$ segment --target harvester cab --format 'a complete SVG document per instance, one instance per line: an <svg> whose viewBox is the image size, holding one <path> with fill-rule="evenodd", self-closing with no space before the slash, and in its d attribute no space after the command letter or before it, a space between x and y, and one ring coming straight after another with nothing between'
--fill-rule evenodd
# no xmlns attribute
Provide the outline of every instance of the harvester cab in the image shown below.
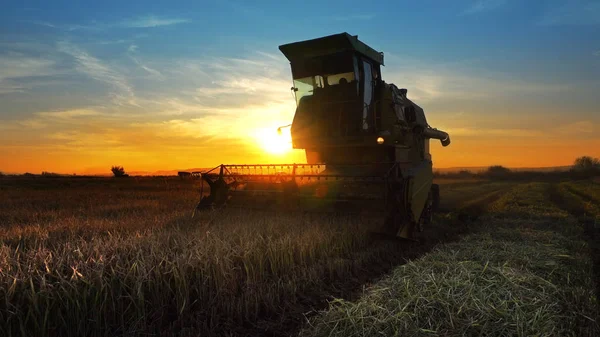
<svg viewBox="0 0 600 337"><path fill-rule="evenodd" d="M450 144L448 133L429 127L423 109L408 99L406 90L387 83L381 78L381 68L384 64L384 56L349 34L343 33L316 39L281 45L280 49L290 62L297 108L291 126L292 147L296 149L305 149L307 164L267 165L221 165L203 174L202 178L210 187L210 194L202 196L198 209L217 208L236 205L250 207L314 210L355 211L375 211L383 215L382 227L377 231L405 238L412 238L414 231L430 220L435 207L439 200L439 187L433 184L432 159L429 150L429 139L439 139L443 147Z"/></svg>
<svg viewBox="0 0 600 337"><path fill-rule="evenodd" d="M383 54L374 50L353 36L345 33L283 45L278 47L291 63L297 107L291 128L293 148L306 150L306 158L308 163L344 164L386 162L413 162L418 159L424 160L430 159L427 140L420 143L418 137L410 137L414 133L423 132L424 139L433 138L441 139L444 146L450 144L448 135L429 127L422 109L407 98L407 90L386 83L382 80L380 67L384 64Z"/></svg>

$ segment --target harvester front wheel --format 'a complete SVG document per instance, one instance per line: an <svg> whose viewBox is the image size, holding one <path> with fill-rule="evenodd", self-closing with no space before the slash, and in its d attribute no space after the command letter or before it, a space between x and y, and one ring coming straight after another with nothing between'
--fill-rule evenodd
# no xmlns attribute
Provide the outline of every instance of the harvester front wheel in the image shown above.
<svg viewBox="0 0 600 337"><path fill-rule="evenodd" d="M421 214L421 216L418 223L417 224L417 228L418 232L422 232L424 228L424 225L428 225L432 223L433 219L434 207L434 203L433 194L431 190L428 197L428 198Z"/></svg>
<svg viewBox="0 0 600 337"><path fill-rule="evenodd" d="M410 214L410 205L408 202L409 184L409 180L407 179L401 183L392 185L388 197L388 214L385 223L385 228L384 232L389 235L398 237L404 239L413 240L413 231L417 225Z"/></svg>
<svg viewBox="0 0 600 337"><path fill-rule="evenodd" d="M432 203L432 207L434 212L438 210L439 209L440 199L440 188L438 184L432 184L431 189Z"/></svg>
<svg viewBox="0 0 600 337"><path fill-rule="evenodd" d="M430 190L427 201L423 210L421 216L417 225L417 230L421 233L423 230L423 225L430 225L433 221L433 215L439 207L439 184L433 184Z"/></svg>

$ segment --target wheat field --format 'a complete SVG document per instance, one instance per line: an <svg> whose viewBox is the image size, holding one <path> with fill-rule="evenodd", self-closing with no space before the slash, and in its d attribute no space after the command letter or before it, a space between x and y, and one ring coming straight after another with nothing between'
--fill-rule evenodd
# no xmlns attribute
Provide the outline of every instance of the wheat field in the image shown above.
<svg viewBox="0 0 600 337"><path fill-rule="evenodd" d="M206 212L192 219L191 214L199 198L197 182L172 178L50 178L0 177L0 336L252 336L329 335L332 321L351 319L339 335L361 335L357 325L363 317L351 311L365 301L371 303L372 292L390 282L386 277L410 278L417 282L429 273L432 263L450 266L461 261L444 258L453 247L464 247L469 258L488 259L495 269L504 257L477 257L479 235L489 237L490 231L521 232L507 224L546 214L536 208L550 203L563 217L539 225L576 228L563 235L569 239L558 245L582 245L573 251L580 254L584 268L575 277L568 268L557 273L558 281L548 281L567 291L586 285L592 293L577 293L577 303L559 303L590 319L554 331L595 332L594 289L592 285L594 244L587 241L583 223L598 216L599 185L576 182L530 186L508 182L441 180L442 211L420 236L421 242L404 242L376 237L367 232L380 220L365 216L294 214L233 210ZM411 319L402 332L417 335L429 330L440 335L453 335L453 330ZM409 317L441 315L443 324L453 320L452 305L445 316L413 305ZM409 302L421 293L411 291L405 294L394 293L397 301ZM471 282L473 270L481 266L475 261L465 280L458 274L456 282ZM569 274L577 283L564 285L561 272ZM467 331L463 319L456 322L456 331ZM536 325L557 316L536 317ZM437 295L427 287L419 287L429 297ZM482 316L481 321L494 321L497 316ZM374 315L394 313L391 308ZM497 289L503 291L507 285L503 283ZM338 317L340 309L348 315ZM524 205L529 200L533 208Z"/></svg>

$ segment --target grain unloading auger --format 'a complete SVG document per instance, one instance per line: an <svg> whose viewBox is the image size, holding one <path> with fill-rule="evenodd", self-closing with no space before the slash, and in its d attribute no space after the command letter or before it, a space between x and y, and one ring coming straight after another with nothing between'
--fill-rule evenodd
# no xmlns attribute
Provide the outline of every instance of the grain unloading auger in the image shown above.
<svg viewBox="0 0 600 337"><path fill-rule="evenodd" d="M407 90L385 82L381 78L380 67L383 63L383 55L347 33L343 33L311 40L282 45L278 47L291 63L297 107L290 129L293 149L305 149L307 164L255 165L221 165L202 174L202 178L210 187L209 195L203 195L198 210L235 206L292 210L350 212L376 211L384 217L379 231L405 238L411 238L415 229L428 222L439 201L439 187L433 183L432 160L429 150L429 139L438 139L444 147L450 144L448 133L429 127L423 109L407 98Z"/></svg>

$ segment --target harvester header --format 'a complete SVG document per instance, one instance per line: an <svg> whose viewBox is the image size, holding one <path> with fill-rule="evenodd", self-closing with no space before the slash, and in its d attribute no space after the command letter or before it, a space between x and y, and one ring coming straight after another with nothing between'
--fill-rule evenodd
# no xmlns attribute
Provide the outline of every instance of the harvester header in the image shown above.
<svg viewBox="0 0 600 337"><path fill-rule="evenodd" d="M290 62L297 106L291 126L292 147L296 149L305 149L307 164L261 165L222 165L203 174L202 179L210 186L210 193L202 197L197 209L217 208L236 205L249 207L257 205L288 209L323 209L355 211L378 209L383 218L381 232L406 238L412 237L414 231L430 220L439 198L439 187L432 183L433 175L429 139L439 139L442 146L450 145L450 136L445 132L431 127L426 120L424 110L407 97L407 90L383 81L380 68L383 64L383 55L348 33L344 33L282 45L278 47Z"/></svg>

